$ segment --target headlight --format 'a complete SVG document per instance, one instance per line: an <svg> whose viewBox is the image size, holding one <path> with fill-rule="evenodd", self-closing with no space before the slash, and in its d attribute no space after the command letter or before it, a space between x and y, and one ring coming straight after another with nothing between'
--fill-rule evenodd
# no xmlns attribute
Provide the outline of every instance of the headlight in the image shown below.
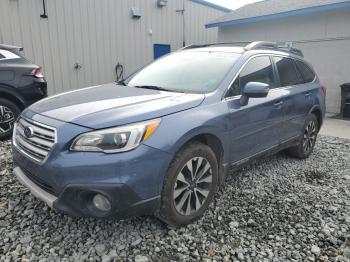
<svg viewBox="0 0 350 262"><path fill-rule="evenodd" d="M74 151L84 151L95 152L114 153L128 151L133 149L137 147L141 142L146 140L156 129L160 123L160 119L155 119L153 120L147 121L118 127L105 129L91 132L85 133L77 137L73 142L70 149Z"/></svg>

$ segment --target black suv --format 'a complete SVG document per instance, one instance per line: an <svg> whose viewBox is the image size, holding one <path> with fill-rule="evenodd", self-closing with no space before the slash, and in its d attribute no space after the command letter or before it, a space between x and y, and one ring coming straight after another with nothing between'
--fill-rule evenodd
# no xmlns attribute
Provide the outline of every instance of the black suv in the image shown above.
<svg viewBox="0 0 350 262"><path fill-rule="evenodd" d="M47 84L42 73L42 69L38 66L33 64L21 55L22 48L8 45L0 45L0 140L8 138L12 132L14 122L24 108L47 96Z"/></svg>

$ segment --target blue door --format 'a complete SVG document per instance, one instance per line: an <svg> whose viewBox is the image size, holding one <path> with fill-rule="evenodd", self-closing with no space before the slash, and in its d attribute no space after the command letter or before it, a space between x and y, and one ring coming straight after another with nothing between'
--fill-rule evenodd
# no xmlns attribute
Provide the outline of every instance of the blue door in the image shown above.
<svg viewBox="0 0 350 262"><path fill-rule="evenodd" d="M154 60L157 59L162 56L166 54L170 53L171 48L170 45L166 44L154 44L153 48L154 50Z"/></svg>
<svg viewBox="0 0 350 262"><path fill-rule="evenodd" d="M229 93L230 98L226 99L228 108L228 122L231 126L231 151L230 153L232 162L238 162L276 146L280 143L279 137L283 129L283 93L277 89L273 90L276 86L276 81L272 63L269 56L259 56L251 59L247 62L231 86ZM247 105L241 106L240 99L244 86L249 82L259 82L268 84L270 88L269 94L263 98L250 98Z"/></svg>

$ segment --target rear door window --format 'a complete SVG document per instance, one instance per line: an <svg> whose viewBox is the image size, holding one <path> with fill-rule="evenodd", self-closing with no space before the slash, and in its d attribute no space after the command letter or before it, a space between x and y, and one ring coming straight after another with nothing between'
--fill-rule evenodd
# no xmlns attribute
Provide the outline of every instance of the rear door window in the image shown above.
<svg viewBox="0 0 350 262"><path fill-rule="evenodd" d="M230 97L243 94L242 93L245 85L249 82L259 82L268 84L273 89L275 82L272 64L269 56L258 56L260 57L255 57L248 61L246 65L245 65L236 79L230 88L228 93L225 97Z"/></svg>
<svg viewBox="0 0 350 262"><path fill-rule="evenodd" d="M302 81L300 78L298 73L294 62L293 59L284 57L274 57L275 62L279 76L280 80L280 86L282 87L296 85L301 83Z"/></svg>
<svg viewBox="0 0 350 262"><path fill-rule="evenodd" d="M315 74L311 68L305 63L299 60L295 60L296 65L297 69L302 77L303 79L302 83L307 83L312 82L315 78Z"/></svg>

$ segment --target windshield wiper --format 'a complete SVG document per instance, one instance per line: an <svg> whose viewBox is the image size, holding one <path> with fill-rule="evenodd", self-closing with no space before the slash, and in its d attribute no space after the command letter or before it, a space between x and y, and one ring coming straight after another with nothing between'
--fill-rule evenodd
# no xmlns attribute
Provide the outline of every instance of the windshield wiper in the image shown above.
<svg viewBox="0 0 350 262"><path fill-rule="evenodd" d="M182 92L180 91L167 89L162 87L150 85L142 85L138 86L135 86L133 87L140 88L150 89L162 91L173 92Z"/></svg>

